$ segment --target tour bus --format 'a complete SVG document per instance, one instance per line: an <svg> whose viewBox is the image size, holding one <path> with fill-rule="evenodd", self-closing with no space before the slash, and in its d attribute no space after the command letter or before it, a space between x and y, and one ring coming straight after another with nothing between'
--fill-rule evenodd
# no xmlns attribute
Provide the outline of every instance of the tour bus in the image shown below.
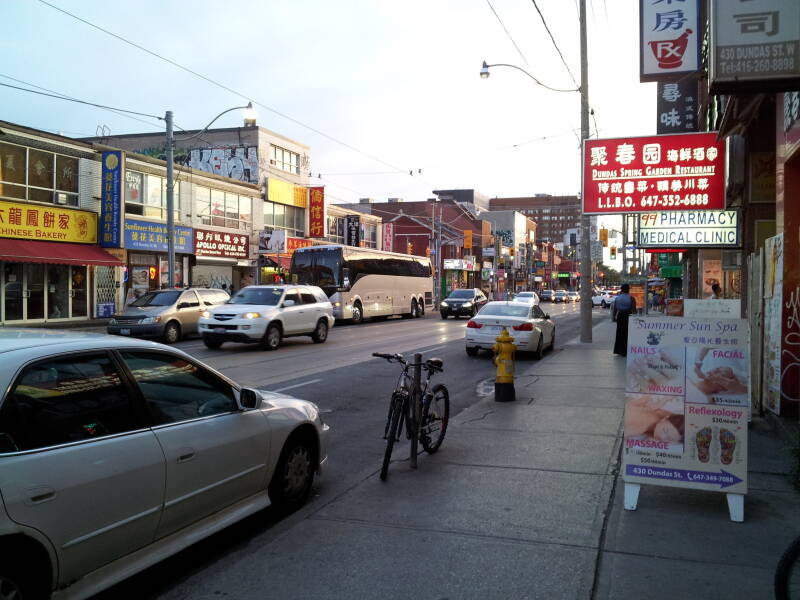
<svg viewBox="0 0 800 600"><path fill-rule="evenodd" d="M420 317L424 314L426 301L430 302L432 295L432 272L429 258L363 248L339 245L321 245L296 249L293 255L290 270L291 281L302 284L315 285L323 289L332 303L334 317L338 319L351 319L355 323L361 323L365 318L398 315L406 317Z"/></svg>

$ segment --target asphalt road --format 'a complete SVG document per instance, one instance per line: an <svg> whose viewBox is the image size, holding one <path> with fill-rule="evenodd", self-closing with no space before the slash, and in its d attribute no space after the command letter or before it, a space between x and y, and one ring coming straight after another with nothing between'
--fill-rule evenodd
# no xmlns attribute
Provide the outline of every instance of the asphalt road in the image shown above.
<svg viewBox="0 0 800 600"><path fill-rule="evenodd" d="M391 319L357 325L339 324L331 330L326 344L315 344L307 337L289 338L276 352L265 352L255 345L227 344L218 350L207 350L199 339L186 340L175 345L245 385L279 392L315 402L330 426L329 465L315 487L308 506L295 515L280 520L268 509L241 522L97 596L105 600L124 598L182 598L181 581L191 578L196 585L205 568L225 560L226 554L234 550L256 552L301 518L303 513L330 501L379 470L385 446L383 433L389 396L400 372L398 366L370 356L374 352L413 354L420 351L425 358L438 357L444 361L444 372L435 376L433 382L448 385L451 404L451 418L493 390L494 367L489 354L483 352L473 359L465 354L463 338L466 320L441 319L437 312L414 320ZM580 335L579 305L545 303L543 308L556 323L556 354L560 344ZM595 307L594 319L604 318L609 312ZM518 369L535 359L522 355ZM401 445L394 453L402 458L405 448Z"/></svg>

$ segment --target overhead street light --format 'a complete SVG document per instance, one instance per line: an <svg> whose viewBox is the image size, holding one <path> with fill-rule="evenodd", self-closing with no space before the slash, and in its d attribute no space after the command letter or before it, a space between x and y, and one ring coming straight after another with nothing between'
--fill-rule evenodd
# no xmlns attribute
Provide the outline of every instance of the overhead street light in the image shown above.
<svg viewBox="0 0 800 600"><path fill-rule="evenodd" d="M166 127L166 159L167 181L167 232L168 254L168 271L167 275L168 287L175 287L175 250L174 239L175 235L174 212L174 146L175 140L173 132L173 111L166 111L165 117ZM257 118L251 101L245 106L239 106L228 109L219 114L201 130L196 134L177 140L183 142L188 141L199 137L208 130L211 125L223 115L236 110L245 110L244 120L245 126L254 126Z"/></svg>

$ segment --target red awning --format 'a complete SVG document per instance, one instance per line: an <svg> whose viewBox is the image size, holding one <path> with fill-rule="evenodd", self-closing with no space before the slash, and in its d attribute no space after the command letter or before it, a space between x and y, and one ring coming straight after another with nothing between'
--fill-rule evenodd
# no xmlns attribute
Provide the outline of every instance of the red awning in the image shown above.
<svg viewBox="0 0 800 600"><path fill-rule="evenodd" d="M89 245L66 243L33 241L2 238L0 242L0 261L85 265L112 266L123 266L122 262L99 247Z"/></svg>

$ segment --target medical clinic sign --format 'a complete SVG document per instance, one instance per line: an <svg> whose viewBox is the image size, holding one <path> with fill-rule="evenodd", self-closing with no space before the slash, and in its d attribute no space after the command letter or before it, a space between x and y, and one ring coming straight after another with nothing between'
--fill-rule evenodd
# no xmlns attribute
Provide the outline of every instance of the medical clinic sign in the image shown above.
<svg viewBox="0 0 800 600"><path fill-rule="evenodd" d="M721 210L725 208L724 186L725 168L725 144L717 140L717 133L691 133L630 138L588 140L584 141L583 213L600 214L631 213L682 210Z"/></svg>

